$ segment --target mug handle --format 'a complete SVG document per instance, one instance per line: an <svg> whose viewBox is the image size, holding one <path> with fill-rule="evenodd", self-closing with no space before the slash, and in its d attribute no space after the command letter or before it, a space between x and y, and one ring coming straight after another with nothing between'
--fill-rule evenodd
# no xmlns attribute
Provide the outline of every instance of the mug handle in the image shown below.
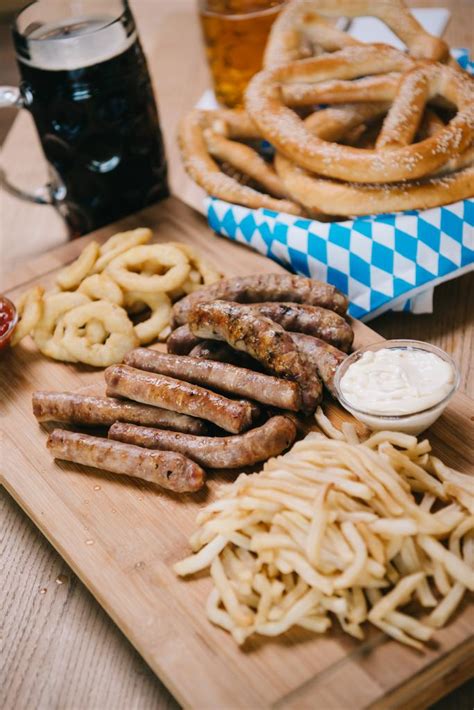
<svg viewBox="0 0 474 710"><path fill-rule="evenodd" d="M38 204L44 204L53 205L55 202L52 195L50 185L45 186L37 189L34 193L30 193L10 183L2 167L0 165L0 185L9 193L21 199ZM24 102L20 91L17 87L7 86L0 86L0 108L9 107L20 108L24 107Z"/></svg>

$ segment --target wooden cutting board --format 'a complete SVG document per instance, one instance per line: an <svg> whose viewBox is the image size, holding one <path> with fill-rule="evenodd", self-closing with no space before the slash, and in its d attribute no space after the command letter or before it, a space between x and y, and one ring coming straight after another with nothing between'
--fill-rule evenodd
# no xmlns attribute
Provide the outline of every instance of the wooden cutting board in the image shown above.
<svg viewBox="0 0 474 710"><path fill-rule="evenodd" d="M103 387L103 373L92 368L49 361L36 351L31 340L0 356L0 379L2 383L3 475L6 488L60 553L183 706L198 708L312 708L423 707L463 682L472 673L474 613L466 601L449 626L436 633L436 640L423 655L400 645L371 628L364 642L357 642L336 629L321 637L297 629L278 639L254 639L241 651L227 633L211 625L204 616L204 604L211 582L203 575L192 581L178 580L170 565L190 553L187 540L195 528L195 515L211 498L216 487L235 477L221 474L210 481L208 491L180 497L167 494L147 484L66 463L54 464L45 448L46 430L38 425L31 412L31 393L37 389L72 390ZM280 267L244 247L212 235L202 218L174 197L92 235L101 241L117 231L139 226L151 226L159 241L178 240L195 245L229 275L277 271ZM436 453L447 463L468 473L471 463L473 402L459 393L429 435ZM8 277L7 294L14 299L32 283L50 285L58 268L74 259L91 237L85 237L47 254ZM355 323L355 347L379 340L378 336L363 324ZM328 409L335 422L345 415L333 404Z"/></svg>

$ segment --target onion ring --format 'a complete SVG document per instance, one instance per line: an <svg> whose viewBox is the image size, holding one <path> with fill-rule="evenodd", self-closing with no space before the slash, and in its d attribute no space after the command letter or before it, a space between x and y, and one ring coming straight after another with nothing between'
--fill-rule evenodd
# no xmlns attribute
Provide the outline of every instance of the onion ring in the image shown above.
<svg viewBox="0 0 474 710"><path fill-rule="evenodd" d="M106 273L102 273L89 276L83 280L78 289L78 291L87 295L92 300L107 300L120 306L123 304L123 292L114 280Z"/></svg>
<svg viewBox="0 0 474 710"><path fill-rule="evenodd" d="M108 264L118 256L133 247L148 243L152 237L152 231L147 228L137 228L137 229L115 234L106 241L100 248L100 254L94 266L93 273L101 273L108 265Z"/></svg>
<svg viewBox="0 0 474 710"><path fill-rule="evenodd" d="M34 329L41 319L43 310L43 300L44 288L37 286L22 294L16 306L18 317L18 321L13 333L10 343L11 346L15 346L27 335Z"/></svg>
<svg viewBox="0 0 474 710"><path fill-rule="evenodd" d="M76 260L63 269L57 274L56 281L57 285L64 291L72 290L78 287L82 280L86 277L93 267L96 262L99 255L100 248L98 243L93 241L86 246Z"/></svg>
<svg viewBox="0 0 474 710"><path fill-rule="evenodd" d="M131 307L142 304L149 307L151 311L150 315L147 319L140 322L135 325L135 332L139 340L140 344L146 344L158 338L162 332L169 323L171 318L172 304L168 296L162 292L153 293L139 292L126 292L125 297L125 307Z"/></svg>
<svg viewBox="0 0 474 710"><path fill-rule="evenodd" d="M158 291L165 292L170 291L181 286L189 275L190 266L186 257L183 252L174 247L157 244L135 247L114 259L107 268L108 275L116 281L120 286L128 291L136 291L150 293ZM153 266L154 270L165 268L167 273L147 275L140 272L147 266ZM138 273L133 269L139 269Z"/></svg>
<svg viewBox="0 0 474 710"><path fill-rule="evenodd" d="M126 353L138 345L138 339L135 333L133 325L129 319L125 310L117 305L104 300L86 303L73 309L66 313L62 320L62 331L61 343L70 354L79 361L97 367L106 367L122 360ZM104 342L95 343L88 340L86 328L89 321L99 321L109 335Z"/></svg>
<svg viewBox="0 0 474 710"><path fill-rule="evenodd" d="M43 312L41 318L32 332L32 336L39 350L45 355L54 359L72 362L77 362L78 358L71 354L62 342L62 322L65 314L75 308L90 303L89 298L84 294L76 292L61 292L45 296L43 302Z"/></svg>

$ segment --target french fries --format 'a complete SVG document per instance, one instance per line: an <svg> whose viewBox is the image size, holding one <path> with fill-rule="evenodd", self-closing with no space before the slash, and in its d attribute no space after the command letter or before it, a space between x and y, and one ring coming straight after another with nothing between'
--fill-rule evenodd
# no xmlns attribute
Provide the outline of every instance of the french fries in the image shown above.
<svg viewBox="0 0 474 710"><path fill-rule="evenodd" d="M174 571L182 577L210 568L213 585L205 610L210 621L231 633L238 645L254 634L278 636L296 625L319 634L329 629L335 617L347 633L361 640L364 636L363 622L368 621L399 642L421 651L436 629L445 625L460 603L467 588L474 591L474 517L468 513L474 504L472 479L467 475L453 471L431 455L430 442L394 432L376 432L361 442L353 425L337 430L319 408L315 416L322 432L312 432L284 455L267 461L261 473L241 476L198 515L198 529L191 538L195 554L175 564ZM402 609L415 599L425 614L421 619Z"/></svg>

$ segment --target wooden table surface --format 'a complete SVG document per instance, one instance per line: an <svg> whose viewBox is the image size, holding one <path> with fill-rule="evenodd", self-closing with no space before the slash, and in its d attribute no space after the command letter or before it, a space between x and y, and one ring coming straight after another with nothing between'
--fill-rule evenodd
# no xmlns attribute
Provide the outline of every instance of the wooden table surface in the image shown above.
<svg viewBox="0 0 474 710"><path fill-rule="evenodd" d="M55 551L8 495L2 492L0 511L3 526L2 547L3 574L2 585L4 650L0 659L0 705L8 710L28 708L79 708L113 710L177 707L174 700ZM131 0L156 88L170 167L172 191L199 209L201 195L183 173L175 141L176 122L183 113L193 106L209 83L196 16L195 0ZM440 345L454 356L462 371L462 390L474 397L474 329L473 324L474 278L471 274L436 288L434 315L387 314L370 323L384 337L418 338ZM0 250L2 267L6 270L63 242L66 238L64 226L53 208L28 204L2 194L0 225ZM25 187L35 187L45 181L45 165L29 115L23 110L16 119L3 147L1 162L12 180ZM473 48L474 0L416 0L409 5L450 7L452 18L445 36L451 45ZM472 682L451 693L436 708L463 710L474 707L474 690ZM0 74L0 83L10 79Z"/></svg>

